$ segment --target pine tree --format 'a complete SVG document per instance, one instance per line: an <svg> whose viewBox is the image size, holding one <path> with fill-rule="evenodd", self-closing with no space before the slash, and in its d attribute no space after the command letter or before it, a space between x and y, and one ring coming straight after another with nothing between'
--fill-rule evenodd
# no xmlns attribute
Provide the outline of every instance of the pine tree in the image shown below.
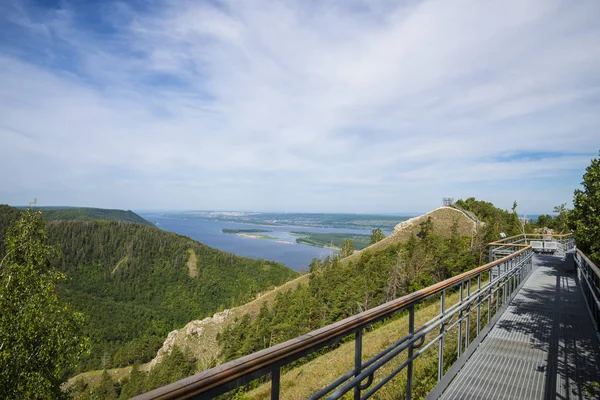
<svg viewBox="0 0 600 400"><path fill-rule="evenodd" d="M342 245L340 253L341 257L347 257L353 254L354 252L354 244L352 240L350 239L345 239Z"/></svg>

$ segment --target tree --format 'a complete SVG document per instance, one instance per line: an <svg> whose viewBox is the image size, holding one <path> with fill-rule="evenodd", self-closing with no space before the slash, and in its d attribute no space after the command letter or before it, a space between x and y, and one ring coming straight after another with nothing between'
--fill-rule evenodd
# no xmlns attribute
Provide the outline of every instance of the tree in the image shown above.
<svg viewBox="0 0 600 400"><path fill-rule="evenodd" d="M372 245L382 240L386 237L382 230L379 228L375 228L377 229L373 229L372 232L370 239L370 245Z"/></svg>
<svg viewBox="0 0 600 400"><path fill-rule="evenodd" d="M59 387L67 373L74 368L79 357L88 350L88 341L83 335L84 318L82 314L72 312L68 306L60 302L56 293L56 283L65 278L64 274L49 266L49 259L56 252L47 242L46 224L42 219L39 212L28 210L14 223L8 229L5 239L6 254L0 258L0 340L0 398L21 398L52 399L66 397Z"/></svg>
<svg viewBox="0 0 600 400"><path fill-rule="evenodd" d="M100 384L91 391L90 395L91 400L114 400L118 398L117 390L114 383L112 379L105 369L102 374Z"/></svg>
<svg viewBox="0 0 600 400"><path fill-rule="evenodd" d="M122 381L120 397L124 399L129 399L135 396L144 392L144 387L145 383L146 373L139 370L139 364L135 363L132 368L129 377L124 378Z"/></svg>
<svg viewBox="0 0 600 400"><path fill-rule="evenodd" d="M570 222L575 234L575 239L578 247L592 259L596 263L600 262L600 159L593 159L587 168L582 181L583 190L579 189L575 190L573 203L574 207L571 214Z"/></svg>
<svg viewBox="0 0 600 400"><path fill-rule="evenodd" d="M558 214L554 219L554 228L560 233L568 233L569 229L568 223L570 210L566 209L566 202L558 206L555 206L553 212Z"/></svg>
<svg viewBox="0 0 600 400"><path fill-rule="evenodd" d="M427 220L419 224L420 226L420 230L418 234L417 232L417 236L421 239L425 239L433 230L433 224L432 220L430 216L428 216Z"/></svg>
<svg viewBox="0 0 600 400"><path fill-rule="evenodd" d="M342 258L343 257L351 256L354 252L354 244L352 240L350 239L345 239L342 245L340 253Z"/></svg>

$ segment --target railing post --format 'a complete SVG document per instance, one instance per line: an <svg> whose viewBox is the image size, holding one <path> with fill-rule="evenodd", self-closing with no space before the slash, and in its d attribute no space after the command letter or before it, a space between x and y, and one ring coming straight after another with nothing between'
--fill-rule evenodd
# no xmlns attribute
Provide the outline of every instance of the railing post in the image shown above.
<svg viewBox="0 0 600 400"><path fill-rule="evenodd" d="M476 326L477 336L478 336L480 332L480 324L481 304L481 291L480 293L481 287L481 272L478 276L477 285L477 290L478 294L477 301L477 328Z"/></svg>
<svg viewBox="0 0 600 400"><path fill-rule="evenodd" d="M272 368L271 387L271 400L279 400L280 384L280 368L279 364L275 364Z"/></svg>
<svg viewBox="0 0 600 400"><path fill-rule="evenodd" d="M470 329L470 324L471 302L470 295L471 289L470 291L471 284L471 280L470 278L467 282L467 297L468 305L466 310L467 312L467 316L465 334L465 350L467 349L469 345Z"/></svg>
<svg viewBox="0 0 600 400"><path fill-rule="evenodd" d="M362 343L363 329L361 328L356 332L355 347L355 376L357 376L361 373L362 363ZM358 382L357 386L354 387L354 400L360 400L361 395L360 382Z"/></svg>
<svg viewBox="0 0 600 400"><path fill-rule="evenodd" d="M501 274L500 265L498 265L498 273L497 286L499 290L501 286L500 277ZM496 314L498 313L499 307L499 299L500 295L497 293L495 297L496 297Z"/></svg>
<svg viewBox="0 0 600 400"><path fill-rule="evenodd" d="M414 334L414 305L411 305L409 309L409 339L411 342L408 347L408 355L407 376L406 399L411 400L412 396L413 360L413 344L412 342Z"/></svg>
<svg viewBox="0 0 600 400"><path fill-rule="evenodd" d="M443 322L440 326L439 332L441 336L440 338L439 345L438 368L438 383L442 379L443 375L444 363L444 332L445 330ZM440 319L444 319L445 307L445 290L443 290L441 294L440 301Z"/></svg>
<svg viewBox="0 0 600 400"><path fill-rule="evenodd" d="M502 305L503 307L506 305L507 299L507 287L509 284L509 277L507 276L505 276L503 280L503 300ZM504 262L504 266L505 274L507 274L508 270L508 263Z"/></svg>
<svg viewBox="0 0 600 400"><path fill-rule="evenodd" d="M458 335L458 340L457 338L458 344L457 348L458 350L458 357L460 357L462 353L462 340L463 320L462 322L463 316L463 312L462 307L461 308L460 312L459 310L458 322L458 326L459 330ZM459 305L462 306L463 298L463 281L462 283L461 281L460 286Z"/></svg>
<svg viewBox="0 0 600 400"><path fill-rule="evenodd" d="M493 274L491 268L488 272L489 276L489 294L488 298L487 323L486 325L490 323L491 313L491 304L493 301Z"/></svg>
<svg viewBox="0 0 600 400"><path fill-rule="evenodd" d="M513 270L515 267L515 262L514 262L516 258L512 258L514 259L509 260L510 266L509 268L510 274L507 280L508 280L508 298L509 302L512 297L512 293L514 285L512 284L514 284L513 280L514 280Z"/></svg>

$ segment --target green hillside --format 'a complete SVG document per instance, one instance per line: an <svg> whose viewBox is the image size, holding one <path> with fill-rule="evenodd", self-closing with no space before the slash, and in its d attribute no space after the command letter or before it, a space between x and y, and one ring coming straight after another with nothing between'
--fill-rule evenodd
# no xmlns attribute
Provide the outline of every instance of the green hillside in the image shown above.
<svg viewBox="0 0 600 400"><path fill-rule="evenodd" d="M115 221L49 221L48 226L49 241L61 252L53 261L56 267L67 274L68 278L60 287L60 296L75 308L88 316L87 331L92 340L92 353L80 363L80 370L106 368L151 360L169 332L184 325L190 320L206 317L223 308L247 302L266 289L283 283L297 276L296 272L278 263L241 257L214 249L188 238L153 227ZM0 244L10 222L19 217L20 211L8 206L0 206Z"/></svg>
<svg viewBox="0 0 600 400"><path fill-rule="evenodd" d="M127 211L114 209L88 208L71 207L65 208L38 207L36 208L42 211L42 215L45 219L50 220L81 221L106 220L112 220L135 223L149 226L153 226L154 224L130 210Z"/></svg>
<svg viewBox="0 0 600 400"><path fill-rule="evenodd" d="M302 243L314 246L321 247L341 248L345 240L348 239L352 240L354 245L354 249L359 250L366 248L370 242L370 235L364 234L340 233L327 233L305 232L301 231L299 232L292 232L293 235L299 236L296 240L297 243Z"/></svg>

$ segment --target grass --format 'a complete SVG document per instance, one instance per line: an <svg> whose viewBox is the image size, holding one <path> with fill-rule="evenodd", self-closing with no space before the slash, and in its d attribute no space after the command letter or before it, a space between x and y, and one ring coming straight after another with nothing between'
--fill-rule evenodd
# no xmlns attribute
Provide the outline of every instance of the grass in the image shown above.
<svg viewBox="0 0 600 400"><path fill-rule="evenodd" d="M190 277L197 277L198 275L197 263L197 259L195 251L192 249L188 249L189 257L187 263L188 269L188 273Z"/></svg>
<svg viewBox="0 0 600 400"><path fill-rule="evenodd" d="M393 233L384 239L372 245L345 258L344 261L355 261L360 258L362 251L366 250L375 251L381 250L392 244L394 244L407 241L410 237L417 234L420 230L420 223L425 222L429 216L431 217L434 232L443 236L449 237L454 223L458 221L458 228L460 236L467 237L471 237L475 231L476 227L475 222L470 219L462 212L456 209L449 207L441 207L428 213L402 222L396 226Z"/></svg>
<svg viewBox="0 0 600 400"><path fill-rule="evenodd" d="M63 389L67 389L75 383L79 379L81 379L87 384L91 387L99 384L104 370L96 370L82 373L70 379L63 384ZM120 380L126 377L130 374L132 367L128 365L128 367L121 368L107 369L108 373L114 381Z"/></svg>

